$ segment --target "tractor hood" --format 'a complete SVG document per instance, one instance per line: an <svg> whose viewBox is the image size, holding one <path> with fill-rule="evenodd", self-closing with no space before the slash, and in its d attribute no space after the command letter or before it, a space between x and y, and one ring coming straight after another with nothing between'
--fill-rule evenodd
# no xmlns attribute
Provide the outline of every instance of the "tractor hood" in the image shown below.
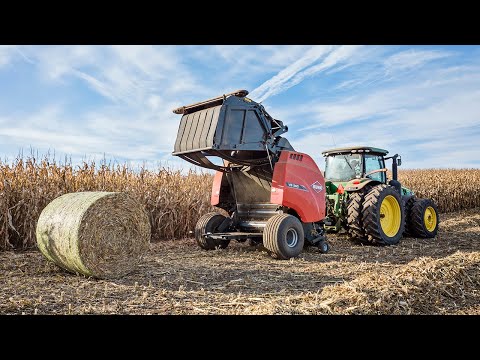
<svg viewBox="0 0 480 360"><path fill-rule="evenodd" d="M372 179L367 178L363 178L361 179L353 179L347 182L334 182L328 181L326 182L327 192L328 194L332 194L337 192L339 187L343 188L343 190L348 192L357 191L361 189L366 185L371 182L372 182Z"/></svg>

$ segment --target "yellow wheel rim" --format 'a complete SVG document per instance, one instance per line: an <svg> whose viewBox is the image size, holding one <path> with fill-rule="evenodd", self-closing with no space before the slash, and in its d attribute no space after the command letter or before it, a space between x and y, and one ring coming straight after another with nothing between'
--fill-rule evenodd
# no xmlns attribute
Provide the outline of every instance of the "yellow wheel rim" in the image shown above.
<svg viewBox="0 0 480 360"><path fill-rule="evenodd" d="M435 230L437 223L437 216L435 211L432 206L428 206L425 211L424 216L424 223L426 228L429 232L433 232Z"/></svg>
<svg viewBox="0 0 480 360"><path fill-rule="evenodd" d="M393 237L397 235L399 231L401 223L401 211L400 206L396 198L391 195L387 195L383 200L380 209L380 221L383 232L389 237Z"/></svg>

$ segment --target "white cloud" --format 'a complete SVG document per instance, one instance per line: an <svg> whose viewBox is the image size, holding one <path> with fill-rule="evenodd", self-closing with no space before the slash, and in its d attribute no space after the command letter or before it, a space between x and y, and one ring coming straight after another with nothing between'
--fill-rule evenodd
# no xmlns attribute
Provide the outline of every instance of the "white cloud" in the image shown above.
<svg viewBox="0 0 480 360"><path fill-rule="evenodd" d="M207 98L215 96L222 93L226 93L241 88L246 89L251 91L258 83L258 78L264 79L279 71L293 62L305 54L312 47L303 45L260 45L256 46L234 45L220 45L216 46L181 46L181 55L185 62L198 64L201 68L200 72L208 71L211 75L203 81L202 87L206 86L208 89L204 93Z"/></svg>
<svg viewBox="0 0 480 360"><path fill-rule="evenodd" d="M372 118L390 118L395 116L402 119L416 110L431 106L436 107L439 102L463 94L467 95L480 89L480 67L465 67L461 74L448 68L428 70L416 74L415 82L405 82L396 86L373 88L368 91L356 92L352 95L336 100L325 101L321 99L311 101L288 112L288 117L296 116L305 119L310 121L302 126L300 130L310 130L318 128L327 128ZM465 108L456 110L460 112L466 112Z"/></svg>
<svg viewBox="0 0 480 360"><path fill-rule="evenodd" d="M9 64L13 57L13 55L15 51L15 46L11 45L0 45L0 68Z"/></svg>
<svg viewBox="0 0 480 360"><path fill-rule="evenodd" d="M305 69L313 64L332 50L333 46L315 46L311 48L302 56L282 70L276 75L262 84L251 92L250 96L260 103L271 96L279 93L289 88L285 84L296 75L300 73Z"/></svg>
<svg viewBox="0 0 480 360"><path fill-rule="evenodd" d="M118 101L119 100L115 92L119 91L112 91L111 87L105 83L86 73L77 70L71 69L72 74L73 74L87 82L87 83L93 90L106 97L114 101Z"/></svg>
<svg viewBox="0 0 480 360"><path fill-rule="evenodd" d="M345 62L351 58L358 50L363 47L356 45L345 45L337 48L332 51L328 55L321 63L313 66L298 74L295 83L296 84L300 82L305 78L313 75L319 72L330 68L340 63ZM347 65L345 65L341 68L343 68Z"/></svg>
<svg viewBox="0 0 480 360"><path fill-rule="evenodd" d="M314 46L305 54L282 70L276 75L268 80L251 92L251 97L261 102L272 96L285 91L299 84L306 79L311 77L318 73L334 67L341 64L343 69L348 66L351 59L354 64L357 60L351 58L363 47L350 45L337 47L329 46ZM316 62L323 58L325 58L319 63Z"/></svg>
<svg viewBox="0 0 480 360"><path fill-rule="evenodd" d="M428 71L420 77L418 83L406 84L394 88L375 91L365 96L357 95L337 104L324 103L317 106L311 105L310 109L314 112L313 119L310 125L294 133L293 146L302 151L311 152L316 155L317 160L321 161L319 153L335 145L339 146L362 145L370 145L388 149L393 153L403 153L405 167L411 168L420 167L470 167L479 165L480 160L472 147L478 142L480 118L480 72L478 68L469 68L470 72L459 76L454 72L442 70ZM444 75L441 82L431 82L423 79L437 78L440 73ZM301 115L307 116L306 112Z"/></svg>
<svg viewBox="0 0 480 360"><path fill-rule="evenodd" d="M88 46L41 46L35 45L33 46L23 46L19 47L23 53L37 65L42 75L47 79L52 80L59 80L64 76L69 74L72 69L77 69L82 66L94 66L102 51L102 47Z"/></svg>
<svg viewBox="0 0 480 360"><path fill-rule="evenodd" d="M383 47L373 46L368 46L361 49L355 57L351 58L349 62L342 66L338 66L326 73L331 74L345 69L353 65L358 65L350 72L348 77L335 86L335 90L347 91L353 89L359 91L366 87L381 86L388 82L397 81L404 81L408 76L412 77L427 64L431 66L433 62L454 56L456 52L440 50L413 49L405 50L392 54L390 53L398 47L387 46Z"/></svg>
<svg viewBox="0 0 480 360"><path fill-rule="evenodd" d="M282 45L278 46L268 45L251 46L237 45L220 45L212 47L213 53L209 55L209 60L215 56L219 56L229 64L233 68L243 72L248 71L249 73L253 67L254 72L261 70L271 71L285 66L292 63L307 52L310 47L302 45ZM203 47L207 51L211 49L208 47Z"/></svg>
<svg viewBox="0 0 480 360"><path fill-rule="evenodd" d="M432 61L452 56L452 53L443 51L435 50L417 50L411 49L409 50L403 51L390 56L384 62L385 70L387 74L405 70L409 70L420 67Z"/></svg>
<svg viewBox="0 0 480 360"><path fill-rule="evenodd" d="M182 62L178 55L175 47L165 46L50 46L31 46L21 48L23 53L34 61L40 71L47 79L66 83L72 76L81 79L93 90L113 101L128 103L132 106L145 104L147 99L154 93L158 96L167 97L186 92L198 91L202 89L197 83L196 78Z"/></svg>

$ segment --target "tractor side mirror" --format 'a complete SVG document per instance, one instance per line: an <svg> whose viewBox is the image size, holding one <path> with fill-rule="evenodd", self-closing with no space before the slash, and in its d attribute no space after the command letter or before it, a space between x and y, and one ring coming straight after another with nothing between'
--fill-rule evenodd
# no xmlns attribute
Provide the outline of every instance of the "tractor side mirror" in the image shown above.
<svg viewBox="0 0 480 360"><path fill-rule="evenodd" d="M401 157L398 157L397 160L397 165L400 166L401 166L402 162Z"/></svg>

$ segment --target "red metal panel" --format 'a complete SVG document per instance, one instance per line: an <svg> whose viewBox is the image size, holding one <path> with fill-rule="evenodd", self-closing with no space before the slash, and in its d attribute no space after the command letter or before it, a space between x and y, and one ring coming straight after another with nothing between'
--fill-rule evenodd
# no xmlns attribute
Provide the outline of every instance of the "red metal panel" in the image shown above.
<svg viewBox="0 0 480 360"><path fill-rule="evenodd" d="M214 177L214 180L212 188L211 201L211 205L215 206L219 204L219 198L221 187L223 172L217 171Z"/></svg>
<svg viewBox="0 0 480 360"><path fill-rule="evenodd" d="M322 173L314 161L309 155L292 151L282 151L279 160L275 165L272 183L271 202L280 205L289 207L295 210L298 214L303 222L315 222L324 219L326 210L325 203L325 181Z"/></svg>

